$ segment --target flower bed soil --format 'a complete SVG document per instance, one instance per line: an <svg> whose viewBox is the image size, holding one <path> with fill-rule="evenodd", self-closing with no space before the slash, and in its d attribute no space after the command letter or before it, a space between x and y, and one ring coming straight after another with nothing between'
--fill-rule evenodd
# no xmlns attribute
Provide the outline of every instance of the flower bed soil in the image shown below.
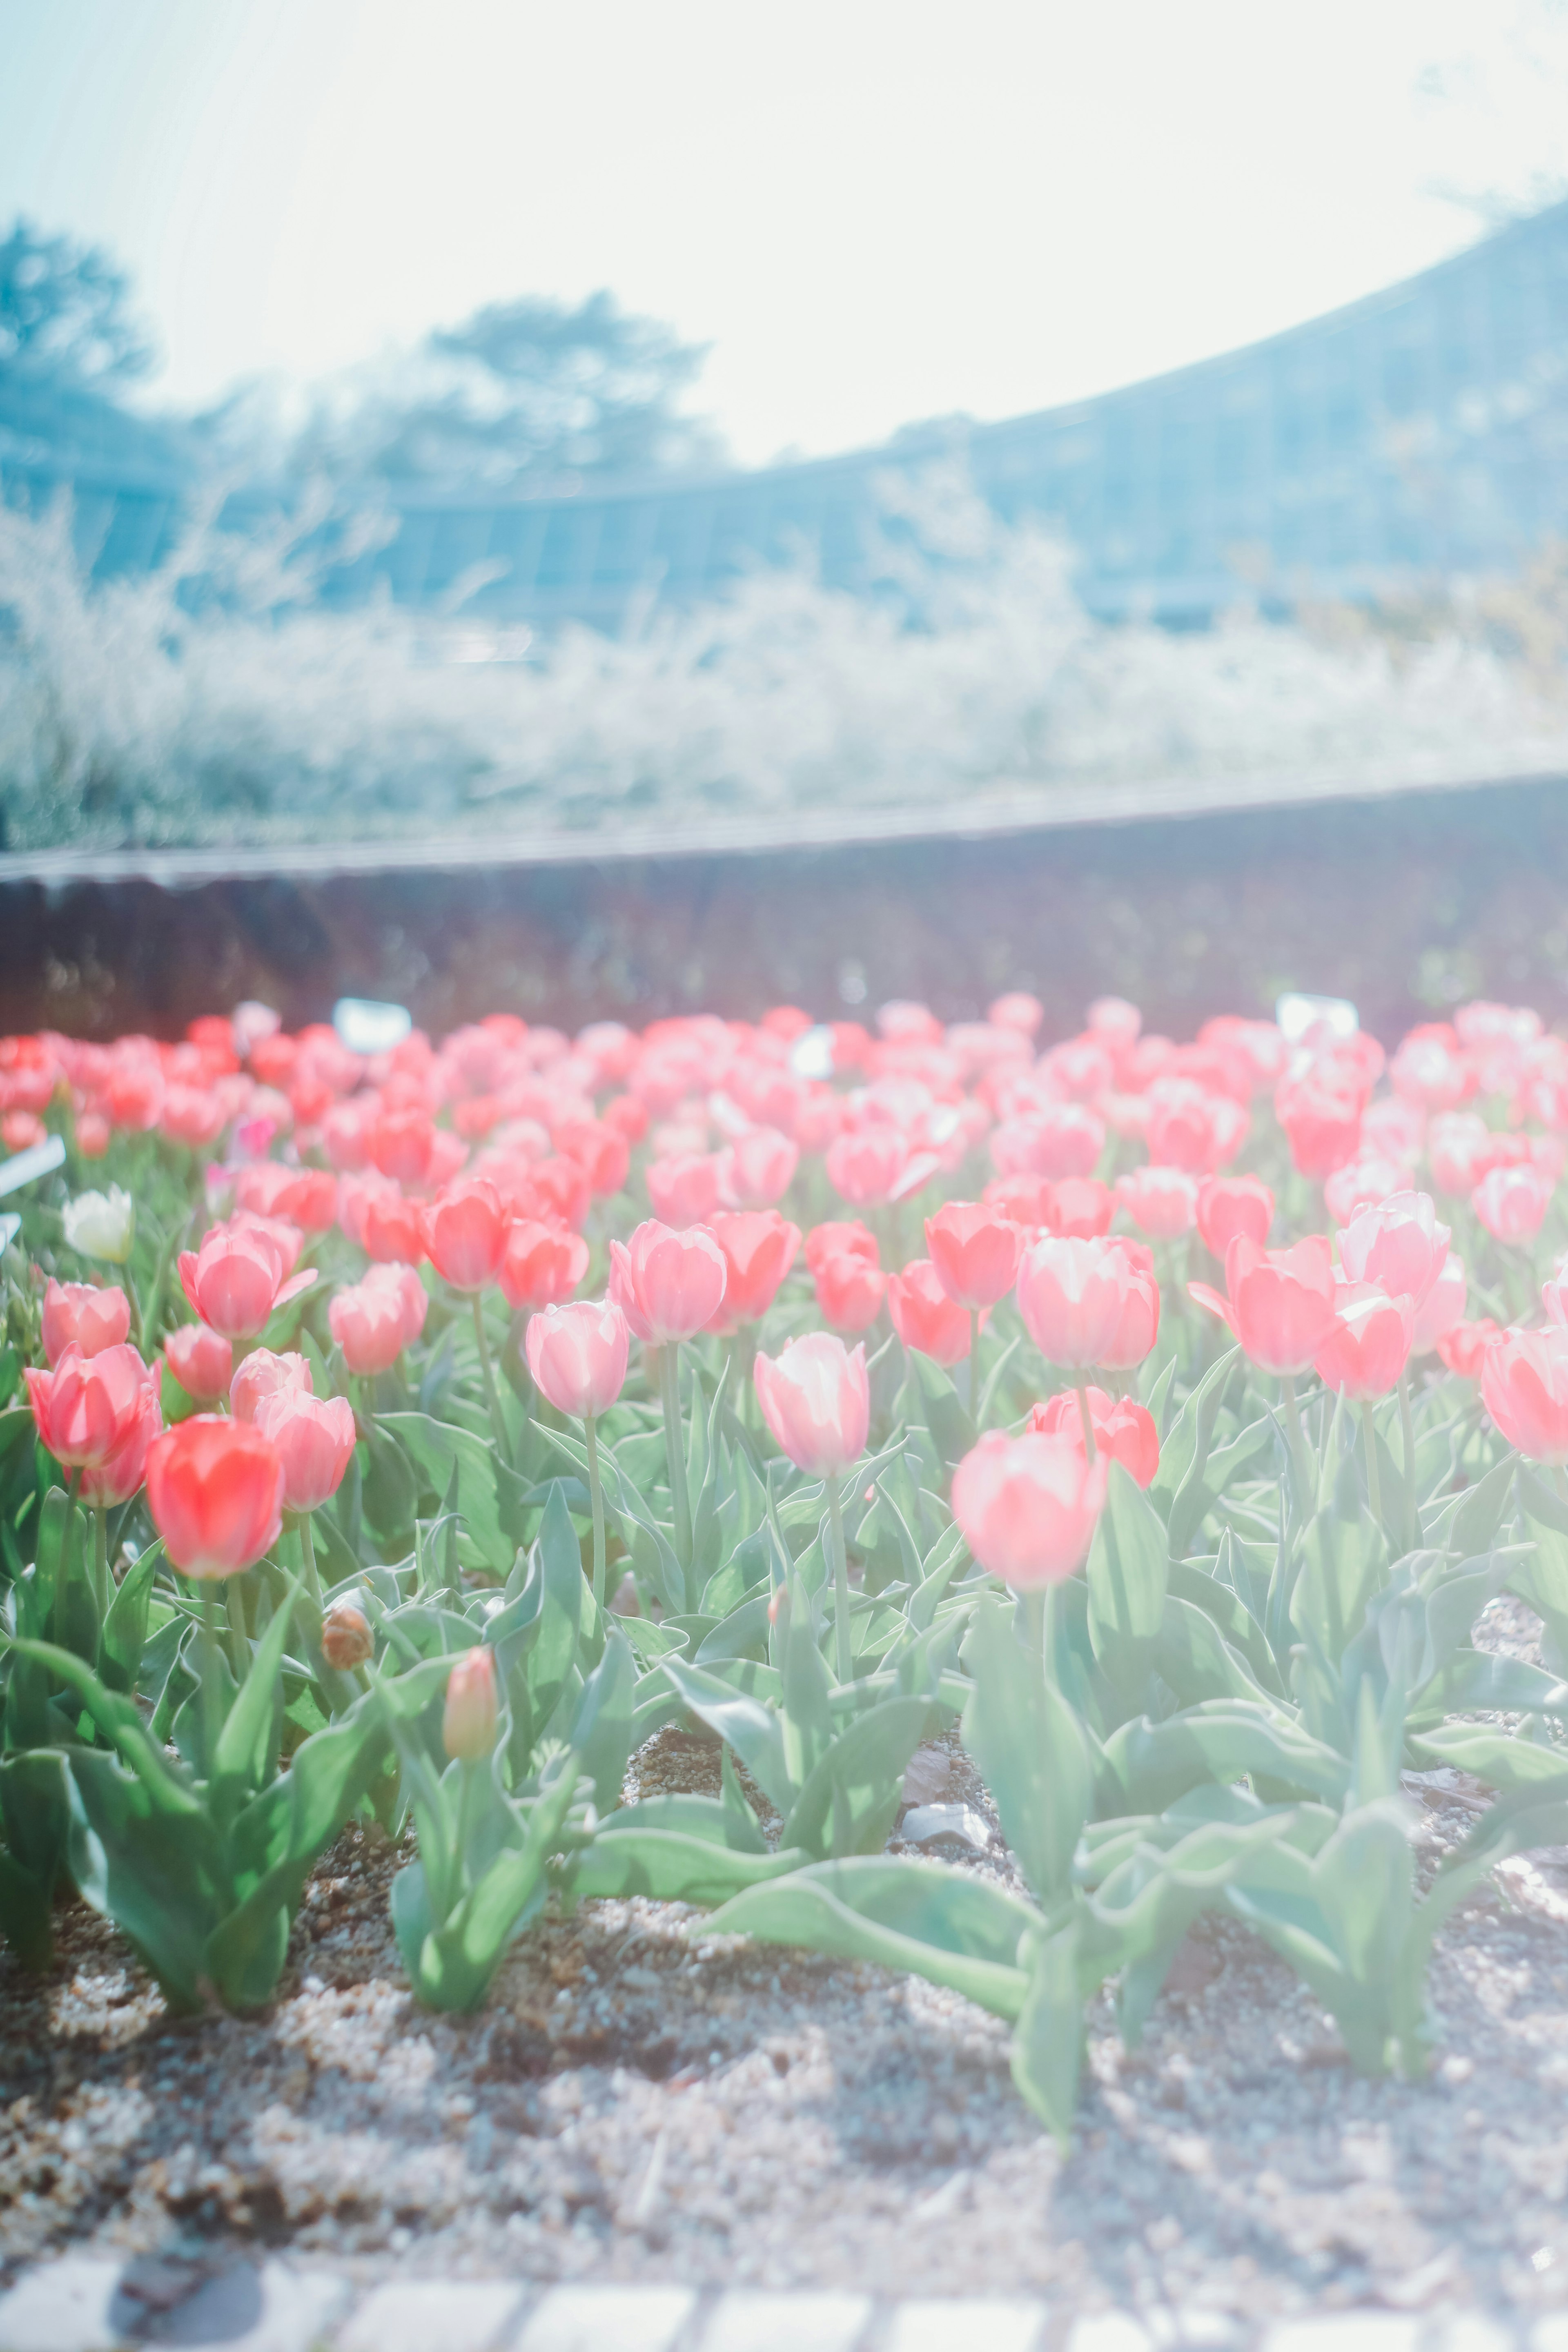
<svg viewBox="0 0 1568 2352"><path fill-rule="evenodd" d="M1010 2086L1006 2027L920 1979L711 1936L685 1906L635 1900L590 1903L523 1938L478 2017L434 2017L413 2001L391 1936L385 1890L401 1852L351 1829L321 1861L301 1908L279 1997L259 2016L177 2021L110 1925L81 1906L61 1917L57 1968L40 1981L0 1953L0 2237L7 2270L69 2245L140 2259L130 2282L157 2309L246 2247L279 2246L376 2283L398 2273L858 2288L882 2294L1044 2292L1068 2308L1168 2304L1247 2318L1381 2301L1398 2310L1475 2305L1535 2315L1568 2305L1568 1849L1507 1864L1438 1937L1430 1984L1443 2034L1432 2076L1421 2085L1353 2075L1333 2026L1286 1965L1240 1925L1205 1918L1188 1938L1137 2052L1121 2047L1108 1997L1090 2006L1089 2061L1073 2152L1065 2162ZM719 1790L718 1748L667 1729L634 1759L626 1794ZM1477 1802L1457 1773L1406 1778L1426 1808L1417 1844L1424 1875L1470 1828ZM921 1790L995 1817L953 1734L921 1753ZM1508 1599L1493 1604L1477 1639L1516 1655L1533 1651L1530 1612ZM953 1842L948 1857L1017 1883L999 1844L984 1857Z"/></svg>

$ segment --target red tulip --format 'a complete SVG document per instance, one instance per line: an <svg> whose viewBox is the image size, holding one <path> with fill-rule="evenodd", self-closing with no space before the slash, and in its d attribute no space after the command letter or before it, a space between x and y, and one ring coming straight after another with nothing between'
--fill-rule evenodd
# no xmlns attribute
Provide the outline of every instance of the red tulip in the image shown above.
<svg viewBox="0 0 1568 2352"><path fill-rule="evenodd" d="M770 1307L800 1248L802 1238L798 1228L773 1209L715 1213L707 1228L720 1246L726 1263L726 1283L722 1302L709 1328L726 1334L760 1318Z"/></svg>
<svg viewBox="0 0 1568 2352"><path fill-rule="evenodd" d="M313 1268L289 1278L291 1261L287 1235L292 1231L294 1255L298 1255L298 1232L243 1214L210 1230L197 1253L183 1252L177 1263L185 1296L200 1319L227 1339L249 1339L262 1330L275 1308L310 1286L316 1277Z"/></svg>
<svg viewBox="0 0 1568 2352"><path fill-rule="evenodd" d="M568 1299L587 1270L590 1254L586 1241L564 1226L522 1219L510 1223L497 1277L500 1289L513 1311L548 1307Z"/></svg>
<svg viewBox="0 0 1568 2352"><path fill-rule="evenodd" d="M496 1278L507 1246L509 1222L494 1185L483 1177L459 1180L436 1197L424 1213L425 1251L450 1287L467 1294L478 1293Z"/></svg>
<svg viewBox="0 0 1568 2352"><path fill-rule="evenodd" d="M1200 1187L1196 1206L1196 1222L1202 1240L1214 1255L1223 1262L1230 1243L1237 1234L1244 1234L1260 1245L1266 1243L1274 1213L1274 1197L1270 1188L1256 1176L1212 1176Z"/></svg>
<svg viewBox="0 0 1568 2352"><path fill-rule="evenodd" d="M1195 1221L1198 1180L1178 1166L1150 1164L1124 1174L1116 1181L1115 1196L1117 1205L1126 1211L1143 1234L1155 1240L1174 1239L1191 1231Z"/></svg>
<svg viewBox="0 0 1568 2352"><path fill-rule="evenodd" d="M558 1411L583 1420L607 1411L621 1394L626 1373L629 1335L625 1317L608 1299L547 1306L530 1319L524 1345L529 1369L541 1391Z"/></svg>
<svg viewBox="0 0 1568 2352"><path fill-rule="evenodd" d="M1031 1590L1063 1581L1084 1563L1105 1498L1109 1471L1103 1455L1089 1466L1081 1440L1031 1432L1015 1439L996 1430L984 1434L957 1465L951 1488L953 1515L976 1561L1019 1590Z"/></svg>
<svg viewBox="0 0 1568 2352"><path fill-rule="evenodd" d="M926 1355L946 1369L970 1354L971 1335L969 1311L954 1300L942 1283L936 1265L930 1259L919 1259L887 1278L887 1306L894 1328L904 1346Z"/></svg>
<svg viewBox="0 0 1568 2352"><path fill-rule="evenodd" d="M356 1433L353 1408L345 1398L317 1399L305 1389L284 1387L275 1391L258 1402L253 1423L272 1443L284 1467L284 1508L291 1513L305 1514L317 1508L337 1491L354 1450Z"/></svg>
<svg viewBox="0 0 1568 2352"><path fill-rule="evenodd" d="M951 1202L924 1222L931 1264L948 1298L966 1309L994 1307L1013 1287L1025 1238L1019 1228L987 1203Z"/></svg>
<svg viewBox="0 0 1568 2352"><path fill-rule="evenodd" d="M1052 1236L1037 1241L1024 1254L1017 1279L1017 1301L1026 1329L1048 1361L1072 1370L1104 1364L1116 1341L1131 1285L1131 1262L1112 1242L1064 1239Z"/></svg>
<svg viewBox="0 0 1568 2352"><path fill-rule="evenodd" d="M447 1757L471 1765L489 1756L495 1745L499 1714L493 1649L487 1646L473 1647L455 1663L447 1681L443 1724L443 1741Z"/></svg>
<svg viewBox="0 0 1568 2352"><path fill-rule="evenodd" d="M1506 1440L1529 1459L1556 1467L1568 1463L1568 1327L1552 1324L1541 1330L1509 1329L1485 1348L1480 1365L1481 1396L1488 1412Z"/></svg>
<svg viewBox="0 0 1568 2352"><path fill-rule="evenodd" d="M146 1467L147 1504L174 1567L200 1579L225 1577L247 1569L270 1549L280 1533L285 1470L275 1448L259 1429L221 1415L197 1415L163 1433L150 1447Z"/></svg>
<svg viewBox="0 0 1568 2352"><path fill-rule="evenodd" d="M227 1395L233 1373L233 1349L227 1339L200 1324L191 1324L170 1330L165 1337L163 1353L168 1370L188 1395L199 1402L209 1403Z"/></svg>
<svg viewBox="0 0 1568 2352"><path fill-rule="evenodd" d="M1132 1398L1116 1399L1092 1384L1081 1392L1089 1404L1097 1453L1120 1461L1142 1487L1148 1488L1157 1472L1160 1456L1159 1438L1152 1415ZM1034 1405L1026 1423L1026 1432L1063 1437L1086 1452L1079 1397L1067 1390Z"/></svg>
<svg viewBox="0 0 1568 2352"><path fill-rule="evenodd" d="M713 1320L724 1296L728 1270L723 1253L710 1233L699 1226L679 1232L652 1219L636 1228L628 1244L612 1240L608 1296L621 1309L633 1334L647 1344L658 1346L689 1339Z"/></svg>
<svg viewBox="0 0 1568 2352"><path fill-rule="evenodd" d="M1392 1297L1376 1284L1353 1282L1338 1286L1334 1323L1314 1360L1314 1369L1327 1386L1343 1394L1349 1402L1359 1404L1390 1393L1398 1382L1410 1355L1415 1316L1409 1297Z"/></svg>
<svg viewBox="0 0 1568 2352"><path fill-rule="evenodd" d="M229 1389L230 1408L236 1419L247 1424L258 1421L260 1405L279 1392L313 1393L312 1375L308 1360L300 1352L275 1353L263 1348L250 1351L235 1372Z"/></svg>
<svg viewBox="0 0 1568 2352"><path fill-rule="evenodd" d="M847 1352L841 1339L827 1332L810 1332L789 1341L775 1360L759 1352L753 1365L754 1385L764 1420L779 1446L797 1468L814 1477L835 1477L858 1461L865 1451L869 1421L869 1392L863 1344Z"/></svg>
<svg viewBox="0 0 1568 2352"><path fill-rule="evenodd" d="M47 1286L41 1317L41 1336L47 1364L56 1366L68 1347L74 1346L85 1359L126 1341L130 1322L130 1304L125 1293L119 1286L101 1286L82 1283L61 1284L51 1276Z"/></svg>
<svg viewBox="0 0 1568 2352"><path fill-rule="evenodd" d="M1527 1246L1538 1236L1554 1192L1554 1183L1531 1164L1493 1167L1477 1184L1470 1203L1484 1228L1500 1244Z"/></svg>
<svg viewBox="0 0 1568 2352"><path fill-rule="evenodd" d="M123 1344L108 1347L86 1359L76 1347L68 1345L53 1370L26 1367L26 1379L37 1435L45 1449L64 1465L86 1473L100 1469L121 1453L135 1433L144 1411L143 1399L152 1377L137 1349Z"/></svg>
<svg viewBox="0 0 1568 2352"><path fill-rule="evenodd" d="M1203 1283L1187 1286L1194 1299L1226 1322L1251 1360L1262 1370L1283 1378L1307 1370L1328 1338L1336 1314L1336 1292L1331 1247L1326 1236L1312 1235L1290 1248L1268 1252L1243 1234L1231 1242L1226 1256L1227 1299Z"/></svg>
<svg viewBox="0 0 1568 2352"><path fill-rule="evenodd" d="M1504 1337L1501 1328L1491 1318L1470 1321L1462 1320L1451 1327L1436 1342L1436 1351L1448 1370L1463 1378L1479 1381L1487 1352L1492 1345Z"/></svg>

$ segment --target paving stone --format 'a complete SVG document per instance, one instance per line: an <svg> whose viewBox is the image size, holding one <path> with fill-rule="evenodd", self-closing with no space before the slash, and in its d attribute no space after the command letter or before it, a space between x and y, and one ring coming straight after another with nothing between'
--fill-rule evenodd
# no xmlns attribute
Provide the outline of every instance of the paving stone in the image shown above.
<svg viewBox="0 0 1568 2352"><path fill-rule="evenodd" d="M525 2287L517 2282L409 2280L378 2288L356 2309L335 2340L337 2352L489 2352L510 2334L522 2307Z"/></svg>
<svg viewBox="0 0 1568 2352"><path fill-rule="evenodd" d="M1073 2323L1067 2335L1066 2352L1152 2352L1152 2338L1151 2333L1128 2313L1112 2311L1085 2315Z"/></svg>
<svg viewBox="0 0 1568 2352"><path fill-rule="evenodd" d="M73 2256L29 2269L0 2301L0 2352L111 2352L121 2339L110 2315L121 2266L116 2262Z"/></svg>
<svg viewBox="0 0 1568 2352"><path fill-rule="evenodd" d="M736 2292L723 2294L714 2305L701 2336L701 2352L850 2352L867 2332L873 2310L870 2297L838 2294Z"/></svg>
<svg viewBox="0 0 1568 2352"><path fill-rule="evenodd" d="M1415 2352L1426 2330L1424 2322L1414 2316L1368 2311L1349 2311L1339 2314L1286 2323L1268 2330L1262 2340L1262 2352Z"/></svg>
<svg viewBox="0 0 1568 2352"><path fill-rule="evenodd" d="M210 2279L183 2304L161 2316L147 2331L146 2341L183 2352L312 2352L353 2298L349 2282L328 2273L297 2271L276 2260L259 2266L238 2264Z"/></svg>
<svg viewBox="0 0 1568 2352"><path fill-rule="evenodd" d="M530 2317L517 2344L517 2352L668 2352L695 2308L696 2294L682 2288L605 2286L552 2288Z"/></svg>
<svg viewBox="0 0 1568 2352"><path fill-rule="evenodd" d="M1011 2300L911 2299L894 2307L880 2352L1037 2352L1047 2314L1043 2304Z"/></svg>

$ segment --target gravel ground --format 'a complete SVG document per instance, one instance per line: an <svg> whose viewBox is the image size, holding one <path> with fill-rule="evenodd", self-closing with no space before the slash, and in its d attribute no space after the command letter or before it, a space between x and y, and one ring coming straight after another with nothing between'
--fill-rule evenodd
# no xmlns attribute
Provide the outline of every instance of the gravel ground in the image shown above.
<svg viewBox="0 0 1568 2352"><path fill-rule="evenodd" d="M1419 2087L1355 2077L1330 2020L1259 1940L1230 1923L1202 1924L1184 1947L1139 2053L1121 2050L1107 2000L1091 2012L1089 2063L1073 2154L1063 2162L1010 2087L1006 2029L961 1999L877 1969L703 1937L696 1914L644 1901L595 1903L528 1937L476 2019L426 2016L407 1993L386 1919L386 1884L399 1855L351 1831L325 1858L307 1895L279 1997L261 2017L176 2021L110 1927L82 1908L62 1918L58 1968L40 1982L0 1955L0 2275L66 2245L144 2258L136 2273L150 2305L174 2300L240 2246L287 2246L374 2282L400 2271L956 2294L1047 2291L1066 2307L1174 2303L1258 2317L1376 2300L1408 2310L1470 2305L1534 2313L1568 2305L1568 1849L1508 1864L1439 1939L1431 1979L1443 2040L1434 2075ZM634 1761L632 1792L718 1785L716 1749L667 1731ZM1474 1818L1476 1789L1450 1772L1413 1781L1423 1858L1434 1862ZM921 1752L916 1797L994 1815L952 1738ZM1510 1601L1488 1613L1489 1644L1529 1653L1534 1620ZM952 1858L1007 1876L1006 1855L952 1847Z"/></svg>

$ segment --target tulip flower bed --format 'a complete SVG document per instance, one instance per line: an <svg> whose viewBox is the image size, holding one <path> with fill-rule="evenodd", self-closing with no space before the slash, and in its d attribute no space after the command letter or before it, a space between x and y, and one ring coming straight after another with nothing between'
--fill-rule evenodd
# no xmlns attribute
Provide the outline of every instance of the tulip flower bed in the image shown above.
<svg viewBox="0 0 1568 2352"><path fill-rule="evenodd" d="M1134 1007L1101 1002L1080 1035L1041 1050L1037 1003L1016 995L945 1029L919 1005L884 1006L874 1033L780 1007L753 1025L701 1018L563 1036L508 1016L363 1060L322 1027L287 1036L261 1006L197 1022L181 1045L0 1039L4 1141L16 1154L61 1136L64 1160L13 1190L0 1380L0 1919L22 1964L47 1971L74 1896L114 1924L175 2010L255 2011L275 1995L312 1871L347 1831L394 1855L389 1922L411 1991L429 2011L481 2012L501 1966L593 1904L694 1906L699 1934L877 1963L1001 2020L1016 2093L1065 2147L1079 2102L1087 2006L1108 1994L1131 2052L1191 1932L1249 1931L1306 1986L1356 2069L1422 2077L1442 2046L1426 1996L1434 1935L1501 1861L1568 1838L1568 1222L1559 1187L1568 1129L1568 1047L1527 1011L1479 1003L1384 1049L1328 1013L1290 1043L1271 1023L1216 1018L1189 1045L1142 1034ZM913 1760L935 1740L963 1759L1011 1855L1003 1872L889 1851ZM1420 1867L1410 1787L1479 1794L1466 1834ZM1477 1622L1502 1598L1540 1631L1531 1657L1478 1644ZM674 1742L704 1760L698 1786L649 1791L645 1761Z"/></svg>

